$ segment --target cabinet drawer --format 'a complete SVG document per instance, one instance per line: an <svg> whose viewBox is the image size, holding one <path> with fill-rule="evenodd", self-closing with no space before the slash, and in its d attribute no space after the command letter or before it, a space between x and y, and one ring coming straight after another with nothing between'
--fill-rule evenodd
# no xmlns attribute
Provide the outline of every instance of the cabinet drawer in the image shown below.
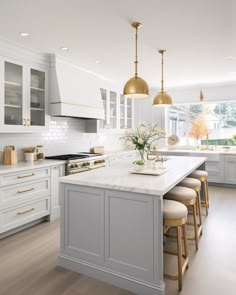
<svg viewBox="0 0 236 295"><path fill-rule="evenodd" d="M13 205L17 202L28 201L32 200L32 198L38 197L49 196L50 192L50 184L49 179L43 179L41 180L31 181L16 185L12 186L8 186L0 188L0 208L6 206Z"/></svg>
<svg viewBox="0 0 236 295"><path fill-rule="evenodd" d="M15 209L3 210L0 214L0 218L1 222L0 227L0 232L4 232L32 221L47 215L49 214L50 207L49 203L49 199L42 199L33 202L25 203L25 204L18 207L13 208Z"/></svg>
<svg viewBox="0 0 236 295"><path fill-rule="evenodd" d="M6 174L2 175L1 186L9 185L23 182L45 177L49 177L50 175L50 169L48 168L44 168L40 169L37 169L21 171L13 173Z"/></svg>

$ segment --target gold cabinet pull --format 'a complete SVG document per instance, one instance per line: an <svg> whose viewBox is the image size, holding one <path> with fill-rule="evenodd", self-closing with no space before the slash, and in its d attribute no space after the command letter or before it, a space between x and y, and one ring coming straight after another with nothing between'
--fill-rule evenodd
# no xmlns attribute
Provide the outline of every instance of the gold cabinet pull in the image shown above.
<svg viewBox="0 0 236 295"><path fill-rule="evenodd" d="M23 211L19 211L18 210L17 215L27 214L26 213L36 210L34 208L30 208L30 209Z"/></svg>
<svg viewBox="0 0 236 295"><path fill-rule="evenodd" d="M18 190L17 193L22 193L29 192L34 190L34 188L29 188L31 189L22 190Z"/></svg>
<svg viewBox="0 0 236 295"><path fill-rule="evenodd" d="M31 174L19 176L17 176L17 179L25 178L30 177L35 175L36 174L32 173Z"/></svg>

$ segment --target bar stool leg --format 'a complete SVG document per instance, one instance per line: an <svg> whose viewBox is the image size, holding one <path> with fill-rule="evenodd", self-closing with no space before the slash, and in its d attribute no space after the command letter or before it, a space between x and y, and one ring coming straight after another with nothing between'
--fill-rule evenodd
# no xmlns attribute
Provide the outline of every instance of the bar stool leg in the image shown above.
<svg viewBox="0 0 236 295"><path fill-rule="evenodd" d="M188 259L188 251L187 236L187 231L186 224L184 224L183 227L183 232L184 246L185 259ZM187 264L186 268L188 268L188 261Z"/></svg>
<svg viewBox="0 0 236 295"><path fill-rule="evenodd" d="M208 181L206 178L205 183L205 187L207 199L207 206L209 209L209 196L208 185Z"/></svg>
<svg viewBox="0 0 236 295"><path fill-rule="evenodd" d="M183 276L182 267L182 241L181 230L181 226L177 226L177 241L178 257L178 283L179 291L183 290L182 289Z"/></svg>
<svg viewBox="0 0 236 295"><path fill-rule="evenodd" d="M208 187L208 183L207 179L203 179L205 180L202 180L203 187L204 201L202 202L202 206L205 207L206 211L206 216L208 216L209 200Z"/></svg>
<svg viewBox="0 0 236 295"><path fill-rule="evenodd" d="M196 207L196 203L192 205L193 209L193 214L194 224L195 240L195 245L197 251L198 249L198 239L199 241L198 234L198 229L197 222Z"/></svg>

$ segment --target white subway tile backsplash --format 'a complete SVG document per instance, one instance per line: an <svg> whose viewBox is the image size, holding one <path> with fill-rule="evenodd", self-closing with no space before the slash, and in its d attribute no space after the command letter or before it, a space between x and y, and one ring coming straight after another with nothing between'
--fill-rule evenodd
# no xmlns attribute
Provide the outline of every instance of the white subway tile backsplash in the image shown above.
<svg viewBox="0 0 236 295"><path fill-rule="evenodd" d="M97 145L102 145L105 147L105 151L119 150L123 148L122 142L118 139L123 135L115 133L116 134L111 133L107 134L103 133L94 134L90 133L85 133L85 120L80 119L68 118L58 118L52 117L50 120L49 129L47 132L37 133L30 133L24 134L20 133L14 133L0 134L0 147L8 145L15 145L17 149L18 161L23 161L23 153L22 148L29 146L44 145L44 154L49 156L50 155L63 154L67 153L85 151L89 151L90 147Z"/></svg>

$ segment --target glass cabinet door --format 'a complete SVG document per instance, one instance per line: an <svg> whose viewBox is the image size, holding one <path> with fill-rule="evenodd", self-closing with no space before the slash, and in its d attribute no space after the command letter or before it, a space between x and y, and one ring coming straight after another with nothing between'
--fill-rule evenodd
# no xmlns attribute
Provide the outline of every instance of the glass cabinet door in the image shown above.
<svg viewBox="0 0 236 295"><path fill-rule="evenodd" d="M46 99L45 94L46 96L45 81L45 72L33 69L31 69L30 72L30 117L31 115L30 124L32 126L45 126L45 107Z"/></svg>
<svg viewBox="0 0 236 295"><path fill-rule="evenodd" d="M125 127L125 97L122 95L120 95L120 129L124 129Z"/></svg>
<svg viewBox="0 0 236 295"><path fill-rule="evenodd" d="M110 91L110 125L112 129L118 128L117 127L117 93L112 91Z"/></svg>
<svg viewBox="0 0 236 295"><path fill-rule="evenodd" d="M102 99L104 111L104 120L100 120L100 128L104 129L105 127L106 129L107 121L107 90L101 88L100 90L101 92Z"/></svg>
<svg viewBox="0 0 236 295"><path fill-rule="evenodd" d="M132 99L127 98L127 128L132 128L132 110L133 112L132 107Z"/></svg>
<svg viewBox="0 0 236 295"><path fill-rule="evenodd" d="M22 125L23 123L23 66L4 61L4 125Z"/></svg>

